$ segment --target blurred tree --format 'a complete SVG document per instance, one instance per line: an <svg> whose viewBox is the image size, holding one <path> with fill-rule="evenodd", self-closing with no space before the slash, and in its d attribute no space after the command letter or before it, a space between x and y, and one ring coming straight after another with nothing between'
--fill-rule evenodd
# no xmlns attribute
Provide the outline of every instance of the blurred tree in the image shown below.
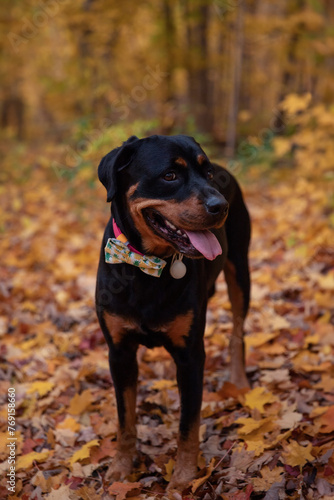
<svg viewBox="0 0 334 500"><path fill-rule="evenodd" d="M231 82L231 86L229 100L229 106L226 139L226 155L229 157L234 157L237 138L237 126L239 106L240 92L241 86L242 68L244 48L244 4L242 1L238 6L235 22L233 43L232 48L233 70Z"/></svg>
<svg viewBox="0 0 334 500"><path fill-rule="evenodd" d="M21 139L43 140L46 136L58 142L78 132L75 138L89 129L104 130L105 123L124 124L139 119L159 119L159 131L169 134L176 130L184 133L205 134L225 146L231 156L239 139L271 124L279 103L288 93L311 92L315 100L330 103L334 100L334 29L334 3L330 0L176 0L137 2L133 0L123 0L121 4L115 0L41 0L38 4L33 0L2 0L0 7L0 75L2 86L0 97L0 125L6 136ZM273 131L280 131L284 118L280 115Z"/></svg>

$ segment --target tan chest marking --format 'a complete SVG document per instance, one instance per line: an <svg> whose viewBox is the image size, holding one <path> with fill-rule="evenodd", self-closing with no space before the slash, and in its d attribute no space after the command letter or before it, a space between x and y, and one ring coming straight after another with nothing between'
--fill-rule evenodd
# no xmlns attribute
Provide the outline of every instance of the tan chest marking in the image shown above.
<svg viewBox="0 0 334 500"><path fill-rule="evenodd" d="M105 322L109 332L114 344L118 344L122 339L124 335L128 333L128 331L136 329L137 327L136 323L128 319L115 314L110 314L105 311L103 315Z"/></svg>
<svg viewBox="0 0 334 500"><path fill-rule="evenodd" d="M187 313L177 316L173 321L161 326L153 328L151 330L164 333L172 342L174 346L181 347L185 347L186 343L186 339L189 334L193 321L194 315L192 311L188 311ZM141 328L133 321L115 314L110 314L105 311L104 314L104 320L114 344L119 344L125 335L130 331L135 331L140 332Z"/></svg>
<svg viewBox="0 0 334 500"><path fill-rule="evenodd" d="M193 321L194 315L192 311L188 311L187 313L177 316L172 322L168 324L164 327L164 331L166 331L166 334L175 346L181 347L185 347L186 342L186 338L189 334Z"/></svg>

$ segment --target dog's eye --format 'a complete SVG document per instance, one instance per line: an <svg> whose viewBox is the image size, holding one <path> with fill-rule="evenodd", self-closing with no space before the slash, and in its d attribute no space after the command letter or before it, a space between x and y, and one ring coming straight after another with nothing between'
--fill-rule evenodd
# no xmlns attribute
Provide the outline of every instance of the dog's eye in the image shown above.
<svg viewBox="0 0 334 500"><path fill-rule="evenodd" d="M214 173L213 169L209 169L207 172L207 178L208 180L212 180L214 177Z"/></svg>
<svg viewBox="0 0 334 500"><path fill-rule="evenodd" d="M164 180L168 181L172 181L176 180L177 177L175 172L174 171L170 171L165 174L163 178L164 178Z"/></svg>

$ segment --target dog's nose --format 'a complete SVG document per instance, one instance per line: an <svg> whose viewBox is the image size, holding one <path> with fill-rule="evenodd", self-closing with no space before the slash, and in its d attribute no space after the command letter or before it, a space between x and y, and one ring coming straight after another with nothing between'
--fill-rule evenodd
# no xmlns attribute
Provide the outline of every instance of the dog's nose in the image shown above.
<svg viewBox="0 0 334 500"><path fill-rule="evenodd" d="M209 197L211 198L206 200L205 205L207 210L209 214L213 215L217 215L226 216L228 212L229 206L228 202L225 199L222 195L218 196L214 195Z"/></svg>

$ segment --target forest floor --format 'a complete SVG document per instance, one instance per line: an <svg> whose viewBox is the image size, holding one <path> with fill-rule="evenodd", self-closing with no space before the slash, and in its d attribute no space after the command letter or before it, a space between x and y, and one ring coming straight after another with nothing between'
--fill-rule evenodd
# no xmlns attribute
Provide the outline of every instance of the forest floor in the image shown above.
<svg viewBox="0 0 334 500"><path fill-rule="evenodd" d="M1 186L0 233L1 266L0 271L0 395L0 497L16 499L149 499L164 498L175 457L179 403L173 363L164 349L139 349L140 374L137 404L140 462L128 482L109 483L106 479L107 469L115 453L116 419L115 398L108 367L107 350L94 310L95 278L102 234L109 215L103 186L89 186L83 169L70 183L55 171L50 173L45 162L24 151L11 170L1 174L5 183ZM191 484L183 497L189 499L334 499L334 292L333 203L330 192L331 184L322 172L304 172L299 165L289 169L271 169L251 168L241 180L253 225L250 261L252 276L252 301L247 323L246 350L247 368L252 388L247 392L239 391L228 382L228 345L231 328L231 314L224 281L220 278L217 293L210 302L205 339L207 353L201 425L201 450L198 479ZM15 493L8 490L10 449L15 453ZM15 421L8 417L7 393L13 394L12 388L15 392ZM8 432L8 421L15 430L14 436Z"/></svg>

